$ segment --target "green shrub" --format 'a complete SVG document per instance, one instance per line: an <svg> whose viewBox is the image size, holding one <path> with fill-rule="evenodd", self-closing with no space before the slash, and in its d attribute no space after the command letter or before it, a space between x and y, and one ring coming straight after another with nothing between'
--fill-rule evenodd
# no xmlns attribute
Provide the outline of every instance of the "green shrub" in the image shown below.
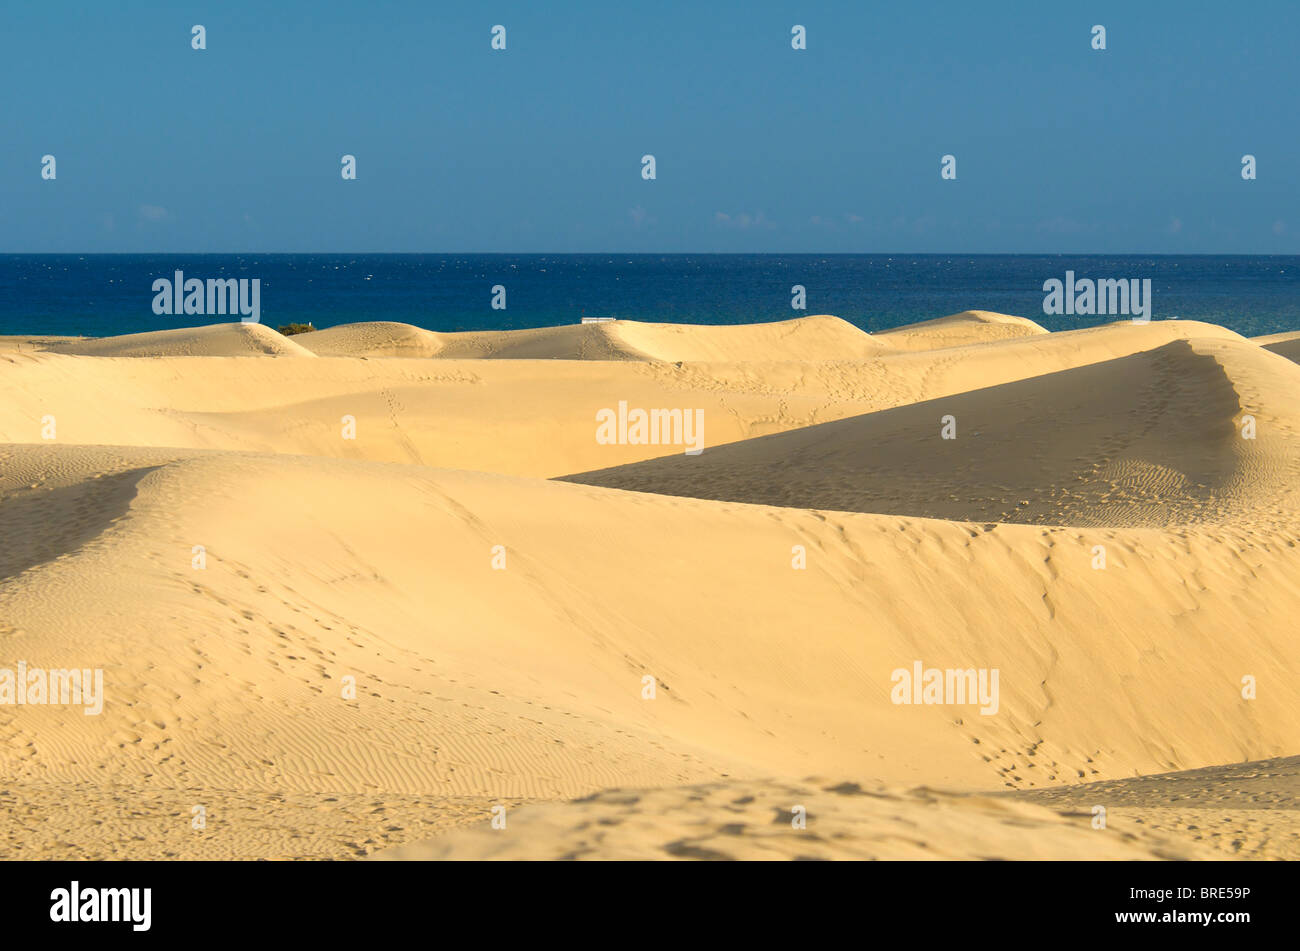
<svg viewBox="0 0 1300 951"><path fill-rule="evenodd" d="M277 328L278 332L286 336L310 332L317 330L311 323L291 323Z"/></svg>

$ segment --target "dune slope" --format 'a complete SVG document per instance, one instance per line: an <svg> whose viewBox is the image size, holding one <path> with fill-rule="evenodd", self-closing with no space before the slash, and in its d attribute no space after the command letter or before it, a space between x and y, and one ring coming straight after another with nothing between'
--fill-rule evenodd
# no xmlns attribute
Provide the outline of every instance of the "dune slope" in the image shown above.
<svg viewBox="0 0 1300 951"><path fill-rule="evenodd" d="M1295 437L1300 419L1286 395L1300 387L1300 368L1245 342L1183 341L1119 359L706 450L698 457L674 456L568 477L568 481L646 492L800 507L980 521L1070 525L1171 525L1239 519L1251 524L1284 522L1295 509L1300 463ZM1248 416L1254 420L1253 438L1242 438Z"/></svg>
<svg viewBox="0 0 1300 951"><path fill-rule="evenodd" d="M63 549L11 564L0 590L9 653L33 666L102 666L107 701L100 717L61 707L0 709L10 788L110 782L121 789L190 788L223 802L221 791L366 794L389 804L431 794L518 800L582 796L602 788L712 782L730 777L816 774L889 785L921 783L968 789L1024 788L1282 755L1300 727L1300 708L1285 690L1242 701L1236 680L1254 670L1285 683L1300 672L1300 654L1288 621L1300 607L1300 552L1291 541L1216 531L1184 533L993 526L733 505L475 473L283 456L75 447L8 448L0 515L17 502L23 518L2 518L5 548L34 518L64 540ZM995 715L967 706L901 706L890 702L891 672L914 663L1000 669L1001 694ZM1106 571L1094 568L1098 543L1110 552ZM1251 639L1223 638L1223 630L1252 631ZM807 568L793 567L797 545L806 552ZM654 677L656 698L645 699L645 676Z"/></svg>

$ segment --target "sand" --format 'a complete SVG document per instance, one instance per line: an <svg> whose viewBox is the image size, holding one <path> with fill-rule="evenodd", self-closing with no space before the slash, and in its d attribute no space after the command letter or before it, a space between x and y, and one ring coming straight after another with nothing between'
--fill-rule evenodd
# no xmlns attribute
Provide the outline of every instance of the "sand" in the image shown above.
<svg viewBox="0 0 1300 951"><path fill-rule="evenodd" d="M243 356L260 354L282 356L313 356L293 340L264 325L251 323L234 323L158 331L104 338L79 338L51 344L44 348L52 352L83 356L113 357Z"/></svg>
<svg viewBox="0 0 1300 951"><path fill-rule="evenodd" d="M96 717L70 705L0 706L5 858L492 858L1300 858L1294 758L1300 729L1300 573L1296 388L1300 367L1273 348L1209 324L1175 321L1049 334L1019 318L970 312L874 336L829 316L727 329L624 322L487 334L437 334L397 324L356 325L279 339L268 327L234 324L102 340L7 338L0 359L0 664L103 669L106 701ZM704 453L688 457L680 445L601 445L595 415L619 405L703 410ZM991 716L966 703L895 704L891 673L924 666L999 669L1000 701ZM957 439L941 439L942 416L955 416Z"/></svg>
<svg viewBox="0 0 1300 951"><path fill-rule="evenodd" d="M1295 362L1300 362L1300 331L1266 335L1262 337L1251 338L1253 342L1271 351L1279 354Z"/></svg>
<svg viewBox="0 0 1300 951"><path fill-rule="evenodd" d="M894 349L913 350L933 350L994 341L1001 341L1049 333L1046 329L1029 319L986 311L972 310L880 332L875 337Z"/></svg>
<svg viewBox="0 0 1300 951"><path fill-rule="evenodd" d="M303 346L320 356L368 356L435 357L442 359L539 359L625 361L750 361L763 352L783 360L862 359L890 349L851 324L831 315L818 315L785 321L751 325L719 326L651 323L622 320L525 330L436 333L402 323L374 322L338 326L298 337Z"/></svg>

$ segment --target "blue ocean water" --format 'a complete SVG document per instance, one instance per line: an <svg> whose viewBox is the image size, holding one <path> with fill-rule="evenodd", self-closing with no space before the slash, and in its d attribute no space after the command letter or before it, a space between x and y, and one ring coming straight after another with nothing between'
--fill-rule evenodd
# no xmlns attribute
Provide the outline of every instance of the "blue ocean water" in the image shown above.
<svg viewBox="0 0 1300 951"><path fill-rule="evenodd" d="M1026 316L1055 331L1120 320L1112 316L1045 316L1043 282L1073 271L1078 279L1151 279L1153 319L1182 318L1215 322L1248 336L1300 329L1300 256L828 255L481 254L347 255L313 254L123 255L0 255L0 334L113 335L232 320L221 316L157 316L152 309L154 280L183 271L186 278L255 278L261 281L261 322L272 326L309 321L319 328L356 321L392 320L443 331L528 328L577 322L582 316L608 316L652 321L730 324L785 319L803 314L832 313L872 332L973 308ZM807 310L791 310L791 287L806 287ZM491 308L493 285L506 287L506 309Z"/></svg>

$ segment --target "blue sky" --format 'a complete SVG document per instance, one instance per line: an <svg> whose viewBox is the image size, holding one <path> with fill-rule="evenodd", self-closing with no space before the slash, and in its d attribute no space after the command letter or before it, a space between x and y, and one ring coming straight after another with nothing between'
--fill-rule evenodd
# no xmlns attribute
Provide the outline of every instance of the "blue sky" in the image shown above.
<svg viewBox="0 0 1300 951"><path fill-rule="evenodd" d="M8 4L0 18L0 78L7 92L0 133L0 252L452 251L1300 253L1300 130L1292 104L1300 82L1300 5L1292 0L1235 5L1189 2L675 3L481 3L454 10L431 2L122 2ZM1241 155L1257 156L1258 180L1241 180ZM358 180L341 180L340 157L357 156ZM1092 25L1107 26L1107 51L1090 49ZM939 178L943 154L957 156L957 180ZM807 27L808 49L791 50L792 25ZM190 49L193 24L207 27L207 50ZM508 30L505 52L489 48L495 23ZM44 154L57 157L57 180L39 177ZM656 156L657 180L642 180L640 158Z"/></svg>

